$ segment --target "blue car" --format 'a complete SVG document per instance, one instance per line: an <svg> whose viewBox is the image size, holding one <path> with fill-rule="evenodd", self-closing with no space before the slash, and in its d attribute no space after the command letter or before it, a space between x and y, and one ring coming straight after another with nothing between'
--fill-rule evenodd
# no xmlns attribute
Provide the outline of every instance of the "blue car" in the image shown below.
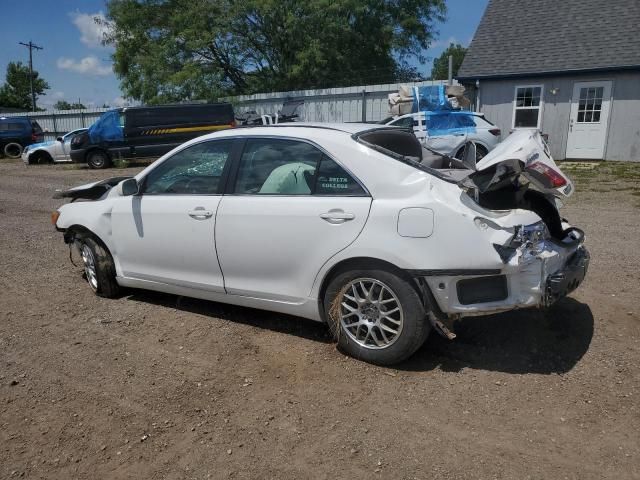
<svg viewBox="0 0 640 480"><path fill-rule="evenodd" d="M0 117L0 152L10 158L19 158L24 148L29 145L43 141L43 132L38 122L27 117Z"/></svg>

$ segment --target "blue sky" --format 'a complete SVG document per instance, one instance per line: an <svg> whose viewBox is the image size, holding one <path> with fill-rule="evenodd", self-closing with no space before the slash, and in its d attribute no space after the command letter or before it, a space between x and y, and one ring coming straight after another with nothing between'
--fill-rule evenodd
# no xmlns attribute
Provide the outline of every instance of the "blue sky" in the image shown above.
<svg viewBox="0 0 640 480"><path fill-rule="evenodd" d="M117 79L111 69L111 49L100 46L101 31L91 19L105 11L105 0L0 0L0 9L2 20L0 59L0 82L4 81L6 66L10 61L21 61L28 64L28 49L18 43L32 41L45 49L40 51L34 51L34 67L49 84L51 88L39 101L39 107L48 108L61 98L70 102L80 101L87 106L101 106L104 102L114 107L125 102ZM448 21L438 26L439 36L426 54L431 61L421 67L422 73L430 75L432 59L437 57L452 41L468 45L477 27L488 0L448 0Z"/></svg>

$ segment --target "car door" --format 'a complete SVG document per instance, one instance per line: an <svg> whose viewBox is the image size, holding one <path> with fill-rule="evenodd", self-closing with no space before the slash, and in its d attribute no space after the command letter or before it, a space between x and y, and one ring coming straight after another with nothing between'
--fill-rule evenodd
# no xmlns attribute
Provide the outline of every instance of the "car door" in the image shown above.
<svg viewBox="0 0 640 480"><path fill-rule="evenodd" d="M76 134L83 130L77 130L68 133L62 137L62 141L56 141L55 150L55 161L70 161L70 145L71 141Z"/></svg>
<svg viewBox="0 0 640 480"><path fill-rule="evenodd" d="M216 253L214 234L216 214L223 190L234 140L222 139L202 142L184 148L165 160L140 180L140 191L138 195L123 197L117 200L112 212L112 230L115 252L122 273L125 277L217 292L224 292L224 284Z"/></svg>
<svg viewBox="0 0 640 480"><path fill-rule="evenodd" d="M467 128L461 127L459 123L459 119L455 112L445 111L426 112L427 146L438 152L448 155L455 155L458 150L463 146L467 139Z"/></svg>
<svg viewBox="0 0 640 480"><path fill-rule="evenodd" d="M309 296L316 275L324 263L355 240L364 226L369 213L371 198L363 186L344 168L313 144L301 140L266 138L248 139L241 155L230 194L224 196L218 210L216 230L216 244L227 293L285 302L302 302Z"/></svg>

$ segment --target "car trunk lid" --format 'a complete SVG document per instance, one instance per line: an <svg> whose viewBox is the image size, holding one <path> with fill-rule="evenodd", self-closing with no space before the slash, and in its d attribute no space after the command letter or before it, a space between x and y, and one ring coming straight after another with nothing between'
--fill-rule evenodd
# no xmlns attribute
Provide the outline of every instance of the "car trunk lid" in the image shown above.
<svg viewBox="0 0 640 480"><path fill-rule="evenodd" d="M569 197L573 192L573 185L571 181L559 168L552 158L547 145L537 130L517 130L479 161L477 163L473 172L460 182L460 186L477 189L481 193L496 191L508 187L513 188L514 184L519 185L522 190L532 186L537 190L545 194L557 197Z"/></svg>

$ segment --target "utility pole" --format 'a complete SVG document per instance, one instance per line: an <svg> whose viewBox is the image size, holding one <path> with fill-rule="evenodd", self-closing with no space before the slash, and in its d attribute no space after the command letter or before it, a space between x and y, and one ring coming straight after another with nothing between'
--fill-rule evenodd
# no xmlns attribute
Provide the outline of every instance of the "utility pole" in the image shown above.
<svg viewBox="0 0 640 480"><path fill-rule="evenodd" d="M29 76L30 82L30 86L32 102L32 111L36 112L36 104L34 88L33 81L33 66L32 53L33 49L43 50L43 48L32 43L31 39L28 44L21 42L18 43L29 48L29 70L30 74Z"/></svg>

